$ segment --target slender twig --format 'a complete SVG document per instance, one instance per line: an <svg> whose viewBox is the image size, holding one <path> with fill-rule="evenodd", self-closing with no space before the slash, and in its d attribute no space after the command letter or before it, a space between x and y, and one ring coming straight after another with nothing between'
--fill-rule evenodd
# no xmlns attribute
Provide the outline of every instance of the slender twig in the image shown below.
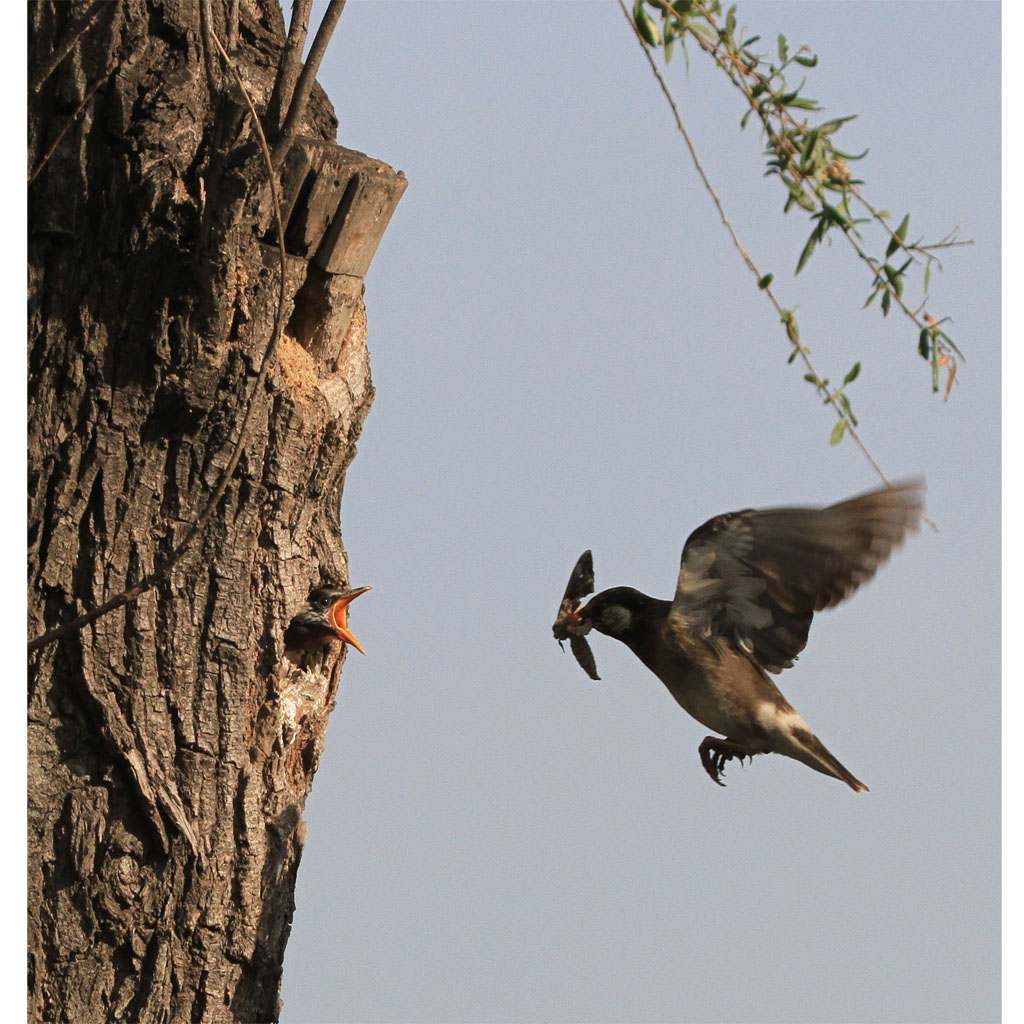
<svg viewBox="0 0 1024 1024"><path fill-rule="evenodd" d="M76 109L68 118L51 145L29 176L27 182L28 186L33 183L51 158L69 129L77 120L97 91L123 62L123 57L114 63L89 89Z"/></svg>
<svg viewBox="0 0 1024 1024"><path fill-rule="evenodd" d="M307 35L309 17L312 6L312 0L293 0L291 17L288 34L279 63L278 70L267 111L267 123L270 130L279 131L284 120L284 113L289 107L302 64L302 53Z"/></svg>
<svg viewBox="0 0 1024 1024"><path fill-rule="evenodd" d="M106 614L135 600L161 580L188 550L207 524L225 493L241 457L256 405L256 398L262 389L283 329L286 304L286 256L282 218L269 147L255 108L235 65L211 28L211 39L234 77L249 109L259 140L267 170L278 233L281 275L278 302L271 338L264 353L257 377L250 392L246 409L232 454L203 510L182 541L160 565L136 584L90 611L60 626L54 627L27 643L29 653L89 624Z"/></svg>
<svg viewBox="0 0 1024 1024"><path fill-rule="evenodd" d="M346 0L330 0L307 57L298 80L278 139L273 150L272 161L275 170L280 167L291 146L298 125L305 113L306 106L322 59L325 53L332 34L345 5Z"/></svg>
<svg viewBox="0 0 1024 1024"><path fill-rule="evenodd" d="M53 53L48 61L39 67L30 80L30 88L32 92L38 92L47 79L73 48L79 39L94 23L102 11L108 8L112 9L117 5L109 0L96 0L84 11L80 18L71 28L67 36Z"/></svg>
<svg viewBox="0 0 1024 1024"><path fill-rule="evenodd" d="M793 329L791 315L780 303L745 249L726 214L722 203L699 160L695 147L669 90L623 1L617 0L627 21L630 25L673 114L677 127L687 146L692 160L706 190L710 195L735 247L787 327L788 337L810 374L814 377L817 389L827 403L831 405L839 418L846 421L846 430L859 448L881 480L888 486L888 481L880 467L864 444L834 393L830 392L811 362L807 348L800 342Z"/></svg>
<svg viewBox="0 0 1024 1024"><path fill-rule="evenodd" d="M218 69L214 57L214 47L213 43L214 31L213 14L210 0L199 0L200 26L203 43L203 54L209 88L212 94L219 92L221 87Z"/></svg>

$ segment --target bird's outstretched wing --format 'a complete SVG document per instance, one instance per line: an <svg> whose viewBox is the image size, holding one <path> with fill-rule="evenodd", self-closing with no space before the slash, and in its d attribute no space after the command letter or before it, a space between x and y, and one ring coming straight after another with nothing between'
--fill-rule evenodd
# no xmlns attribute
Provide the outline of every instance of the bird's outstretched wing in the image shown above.
<svg viewBox="0 0 1024 1024"><path fill-rule="evenodd" d="M908 532L918 526L923 508L924 481L910 480L854 497L826 508L789 508L751 509L715 516L694 531L684 545L677 588L670 615L673 621L695 638L722 639L766 670L776 673L790 666L805 645L814 613L840 602L873 576Z"/></svg>
<svg viewBox="0 0 1024 1024"><path fill-rule="evenodd" d="M583 598L594 592L595 582L591 550L587 550L578 559L571 574L561 602L557 618L553 626L553 632L560 645L565 639L569 640L571 650L579 664L592 679L599 680L594 657L588 642L584 637L571 631L571 625L580 623L576 613Z"/></svg>

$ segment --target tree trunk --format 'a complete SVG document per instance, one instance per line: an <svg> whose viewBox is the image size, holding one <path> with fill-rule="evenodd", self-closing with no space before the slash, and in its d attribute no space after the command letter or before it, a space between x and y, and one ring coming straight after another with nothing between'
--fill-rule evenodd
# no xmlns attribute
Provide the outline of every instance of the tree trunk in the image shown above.
<svg viewBox="0 0 1024 1024"><path fill-rule="evenodd" d="M304 834L301 814L316 769L345 651L340 642L301 656L284 650L283 631L313 586L348 583L338 515L345 473L372 399L361 281L406 181L383 164L333 145L336 121L325 95L315 88L280 176L287 254L285 329L262 381L259 370L273 340L281 261L268 173L243 96L210 41L231 39L231 10L240 12L234 61L260 114L267 108L285 37L281 11L275 0L129 0L97 4L42 1L29 4L28 216L29 508L28 626L30 640L100 605L160 568L198 520L231 459L249 403L254 409L236 469L212 516L188 552L140 597L33 651L29 656L28 799L29 1018L50 1021L264 1021L278 1018L281 969Z"/></svg>

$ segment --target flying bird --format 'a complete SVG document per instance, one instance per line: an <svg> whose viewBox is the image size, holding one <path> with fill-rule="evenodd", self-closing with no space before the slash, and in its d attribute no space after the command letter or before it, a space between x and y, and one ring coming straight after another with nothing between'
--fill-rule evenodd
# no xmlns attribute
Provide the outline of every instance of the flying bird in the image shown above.
<svg viewBox="0 0 1024 1024"><path fill-rule="evenodd" d="M294 650L313 650L321 648L333 640L341 640L365 655L365 651L348 627L347 618L349 604L357 597L371 589L367 586L356 589L322 586L311 591L306 602L290 622L284 636L286 648Z"/></svg>
<svg viewBox="0 0 1024 1024"><path fill-rule="evenodd" d="M918 527L923 510L924 481L909 480L822 508L788 507L743 510L715 516L694 531L685 542L674 599L656 599L627 586L604 590L580 608L579 600L594 590L593 562L589 550L577 561L552 631L559 642L569 639L574 654L588 675L597 680L596 664L585 637L592 628L624 643L663 682L679 705L700 723L720 736L707 736L698 747L702 765L719 786L726 762L766 753L780 753L844 782L855 791L868 790L822 744L768 676L791 666L805 646L814 613L838 604L871 578L909 532Z"/></svg>

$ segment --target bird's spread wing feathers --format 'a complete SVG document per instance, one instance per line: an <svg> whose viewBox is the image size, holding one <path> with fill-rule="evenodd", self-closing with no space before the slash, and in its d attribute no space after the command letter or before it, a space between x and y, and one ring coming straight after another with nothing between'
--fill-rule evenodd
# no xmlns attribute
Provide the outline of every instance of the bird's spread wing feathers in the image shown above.
<svg viewBox="0 0 1024 1024"><path fill-rule="evenodd" d="M923 481L912 480L869 492L825 508L798 508L750 509L716 516L694 531L684 545L677 588L671 612L672 620L693 637L724 640L768 671L778 672L790 665L805 645L813 613L842 601L872 576L909 531L918 526L923 507Z"/></svg>

